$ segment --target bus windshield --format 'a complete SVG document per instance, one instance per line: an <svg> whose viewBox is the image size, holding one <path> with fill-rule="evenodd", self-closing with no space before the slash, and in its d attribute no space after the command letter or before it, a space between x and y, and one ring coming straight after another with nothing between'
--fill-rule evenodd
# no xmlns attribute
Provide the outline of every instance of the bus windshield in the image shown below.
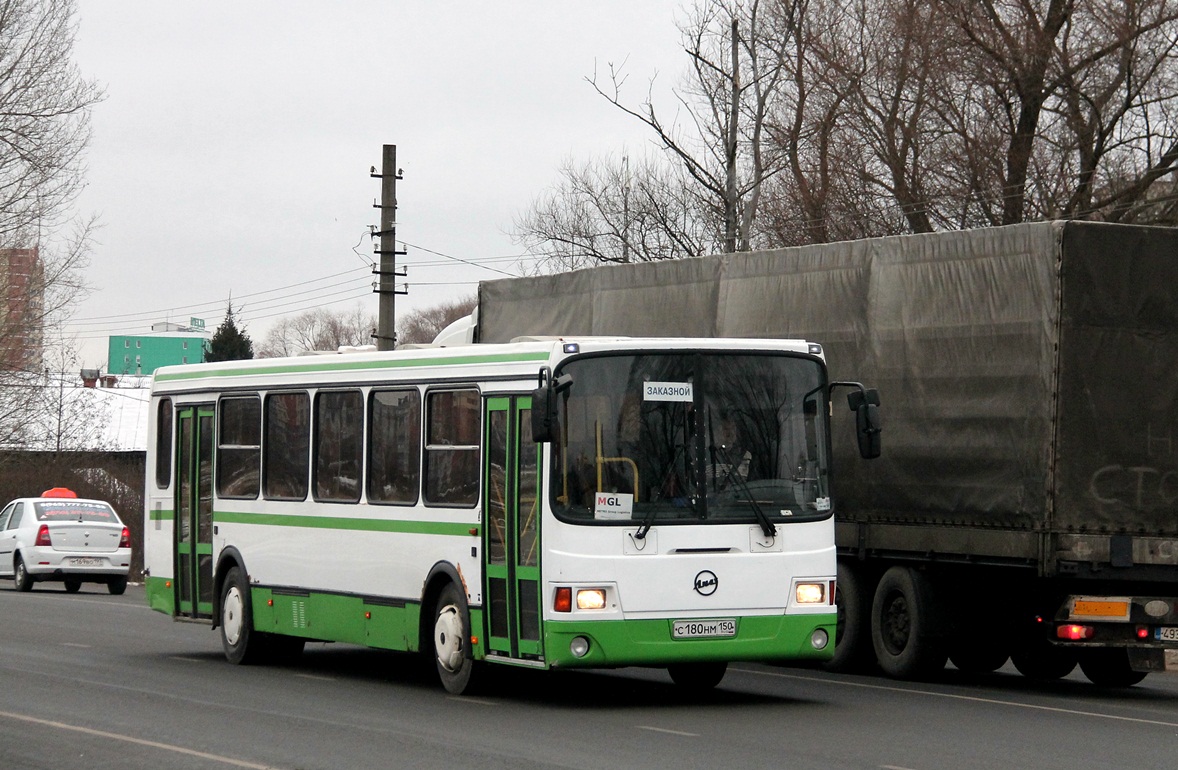
<svg viewBox="0 0 1178 770"><path fill-rule="evenodd" d="M830 516L825 368L818 360L798 355L708 352L594 355L568 361L556 373L571 375L572 384L562 391L558 408L560 439L554 443L551 492L554 512L563 521L582 524L616 524L759 523L810 520Z"/></svg>

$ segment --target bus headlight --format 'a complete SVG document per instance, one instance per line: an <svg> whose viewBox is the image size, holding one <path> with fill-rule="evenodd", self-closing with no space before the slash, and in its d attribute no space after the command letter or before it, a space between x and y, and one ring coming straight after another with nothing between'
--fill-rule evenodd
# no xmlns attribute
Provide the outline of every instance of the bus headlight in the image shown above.
<svg viewBox="0 0 1178 770"><path fill-rule="evenodd" d="M578 610L597 610L604 609L606 605L606 590L601 588L594 588L590 589L578 589L576 593L576 605Z"/></svg>
<svg viewBox="0 0 1178 770"><path fill-rule="evenodd" d="M795 589L795 596L797 604L824 604L826 599L824 583L819 582L811 583L797 583Z"/></svg>

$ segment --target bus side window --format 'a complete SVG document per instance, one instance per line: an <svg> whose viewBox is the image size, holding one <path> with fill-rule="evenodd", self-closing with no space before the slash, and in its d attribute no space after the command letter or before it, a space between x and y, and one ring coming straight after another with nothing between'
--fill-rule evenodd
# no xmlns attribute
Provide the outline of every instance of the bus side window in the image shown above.
<svg viewBox="0 0 1178 770"><path fill-rule="evenodd" d="M221 398L219 412L220 421L217 457L217 491L219 496L227 498L256 498L259 492L261 413L260 399L256 396Z"/></svg>
<svg viewBox="0 0 1178 770"><path fill-rule="evenodd" d="M413 504L417 502L420 483L421 396L416 388L401 390L373 391L369 403L369 434L367 495L369 502L380 503Z"/></svg>
<svg viewBox="0 0 1178 770"><path fill-rule="evenodd" d="M360 391L320 392L315 396L314 487L316 500L339 502L358 502L360 498L360 479L363 451L363 398Z"/></svg>
<svg viewBox="0 0 1178 770"><path fill-rule="evenodd" d="M160 489L166 489L171 482L173 428L172 423L173 415L171 398L162 398L158 404L157 421L156 461L155 476L156 486Z"/></svg>
<svg viewBox="0 0 1178 770"><path fill-rule="evenodd" d="M268 394L266 398L265 423L265 437L263 453L263 481L265 497L269 499L304 500L308 492L310 424L310 397L304 392Z"/></svg>
<svg viewBox="0 0 1178 770"><path fill-rule="evenodd" d="M479 493L480 455L480 402L478 390L472 388L452 391L432 391L427 394L427 427L425 461L425 499L426 503L471 507L477 504Z"/></svg>

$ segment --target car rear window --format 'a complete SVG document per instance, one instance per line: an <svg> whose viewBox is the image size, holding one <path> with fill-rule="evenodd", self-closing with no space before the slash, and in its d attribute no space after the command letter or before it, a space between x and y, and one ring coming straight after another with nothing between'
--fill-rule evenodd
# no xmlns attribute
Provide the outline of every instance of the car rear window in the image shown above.
<svg viewBox="0 0 1178 770"><path fill-rule="evenodd" d="M104 503L62 500L38 502L34 504L36 516L39 521L66 521L120 523L119 519L111 507Z"/></svg>

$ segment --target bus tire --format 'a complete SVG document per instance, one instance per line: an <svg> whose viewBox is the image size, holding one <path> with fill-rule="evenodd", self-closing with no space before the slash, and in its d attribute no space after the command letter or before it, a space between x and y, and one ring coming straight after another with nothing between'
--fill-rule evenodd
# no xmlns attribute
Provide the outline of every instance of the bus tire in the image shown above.
<svg viewBox="0 0 1178 770"><path fill-rule="evenodd" d="M260 658L264 644L264 636L252 628L252 610L249 588L240 568L234 566L227 573L222 587L220 607L220 628L223 651L228 661L234 664L252 664Z"/></svg>
<svg viewBox="0 0 1178 770"><path fill-rule="evenodd" d="M837 623L833 656L821 665L827 670L837 672L853 672L867 669L873 659L871 654L869 604L858 570L849 563L839 562L836 589Z"/></svg>
<svg viewBox="0 0 1178 770"><path fill-rule="evenodd" d="M473 666L469 640L470 636L469 613L465 597L451 581L442 589L435 605L433 633L433 651L436 670L443 687L452 694L459 695L466 691L470 682Z"/></svg>
<svg viewBox="0 0 1178 770"><path fill-rule="evenodd" d="M1083 673L1093 684L1101 687L1120 688L1132 686L1142 681L1148 673L1133 670L1130 665L1127 650L1120 648L1105 648L1082 651L1079 657L1079 665Z"/></svg>
<svg viewBox="0 0 1178 770"><path fill-rule="evenodd" d="M679 687L694 692L703 692L716 688L725 675L728 662L704 662L682 663L668 665L668 672L673 682Z"/></svg>
<svg viewBox="0 0 1178 770"><path fill-rule="evenodd" d="M938 616L933 587L927 576L911 568L895 566L885 572L876 589L872 606L871 629L872 641L877 660L885 674L896 679L906 680L927 678L942 670L948 658Z"/></svg>
<svg viewBox="0 0 1178 770"><path fill-rule="evenodd" d="M16 590L22 592L30 592L34 582L31 575L28 572L22 556L18 554L15 559L14 568L14 582Z"/></svg>

